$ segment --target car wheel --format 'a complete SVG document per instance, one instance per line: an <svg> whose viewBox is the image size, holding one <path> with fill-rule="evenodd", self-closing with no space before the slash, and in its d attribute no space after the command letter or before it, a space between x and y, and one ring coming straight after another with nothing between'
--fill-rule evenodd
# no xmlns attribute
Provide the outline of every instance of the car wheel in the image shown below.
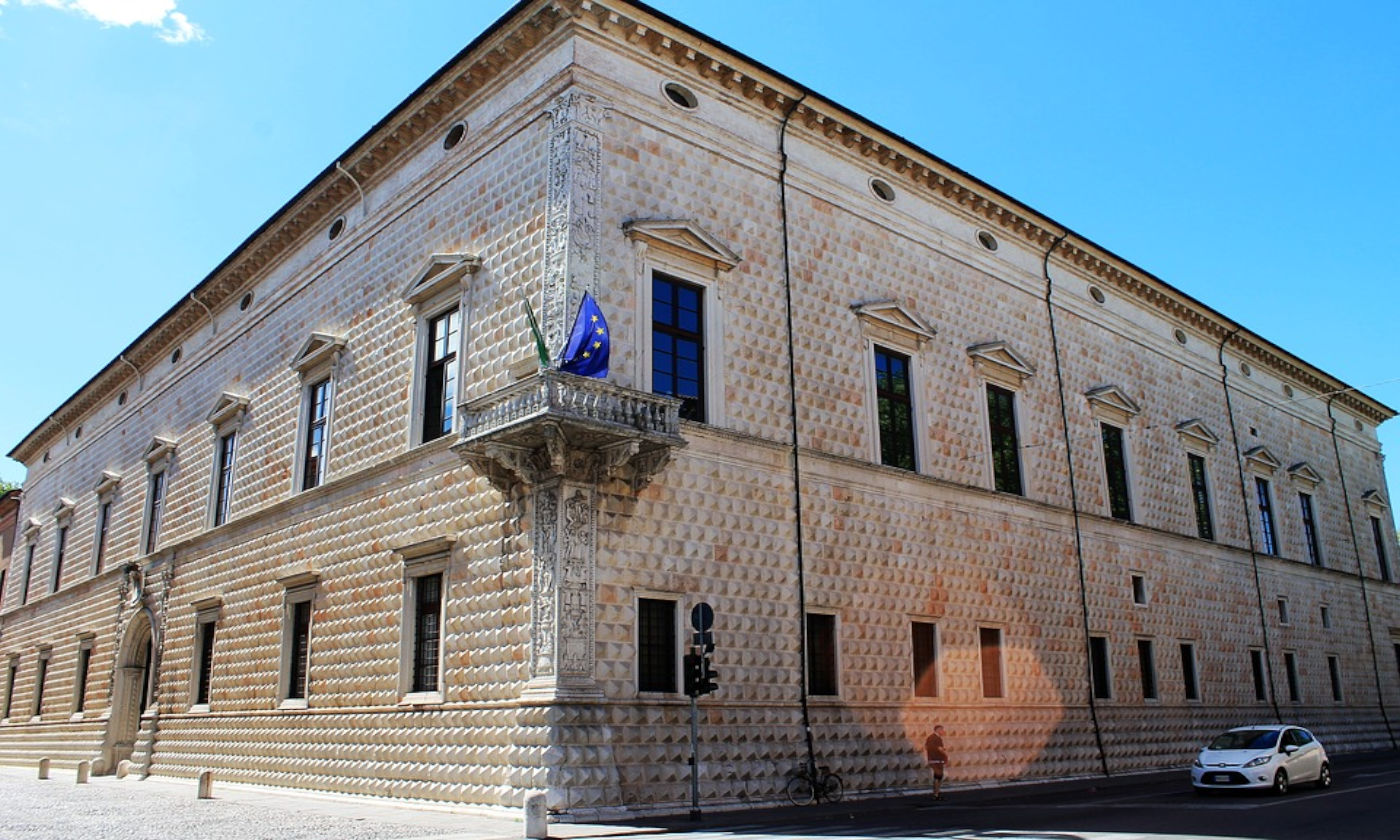
<svg viewBox="0 0 1400 840"><path fill-rule="evenodd" d="M1278 795L1283 795L1287 793L1289 789L1289 780L1286 772L1280 768L1275 775L1272 787L1272 792Z"/></svg>
<svg viewBox="0 0 1400 840"><path fill-rule="evenodd" d="M1325 789L1330 787L1332 783L1332 777L1329 764L1324 762L1320 768L1318 777L1316 781L1316 787L1320 789Z"/></svg>

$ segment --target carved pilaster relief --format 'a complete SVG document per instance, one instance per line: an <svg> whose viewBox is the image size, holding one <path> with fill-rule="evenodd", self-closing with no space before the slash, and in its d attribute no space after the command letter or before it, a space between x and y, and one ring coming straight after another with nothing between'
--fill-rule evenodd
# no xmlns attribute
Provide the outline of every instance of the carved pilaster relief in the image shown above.
<svg viewBox="0 0 1400 840"><path fill-rule="evenodd" d="M558 99L549 111L551 122L549 145L542 318L546 341L552 352L561 351L570 326L568 321L583 293L596 291L600 262L601 231L598 206L602 196L601 125L609 107L592 95L571 91Z"/></svg>
<svg viewBox="0 0 1400 840"><path fill-rule="evenodd" d="M553 483L537 489L534 495L534 571L533 578L532 677L550 677L556 674L555 661L556 647L555 643L557 575L558 483Z"/></svg>
<svg viewBox="0 0 1400 840"><path fill-rule="evenodd" d="M532 639L532 693L543 693L554 697L597 693L594 676L595 558L597 515L593 488L555 480L541 487L534 492L534 571Z"/></svg>

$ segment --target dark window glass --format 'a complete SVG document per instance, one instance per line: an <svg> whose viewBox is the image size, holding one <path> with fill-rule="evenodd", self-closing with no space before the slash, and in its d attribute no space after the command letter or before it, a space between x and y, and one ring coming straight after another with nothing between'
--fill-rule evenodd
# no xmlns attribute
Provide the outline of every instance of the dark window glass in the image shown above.
<svg viewBox="0 0 1400 840"><path fill-rule="evenodd" d="M1155 661L1152 641L1139 639L1137 643L1143 699L1157 699L1158 695L1157 677L1155 669Z"/></svg>
<svg viewBox="0 0 1400 840"><path fill-rule="evenodd" d="M1284 655L1284 661L1286 673L1289 697L1290 702L1300 702L1300 692L1299 677L1296 654L1292 652L1286 652Z"/></svg>
<svg viewBox="0 0 1400 840"><path fill-rule="evenodd" d="M979 634L983 697L989 698L999 698L1005 696L1002 678L1002 635L1000 629L990 628L981 628Z"/></svg>
<svg viewBox="0 0 1400 840"><path fill-rule="evenodd" d="M6 719L10 718L13 705L13 697L18 668L17 663L12 662L7 669L7 678L6 697L4 709L4 714L0 718Z"/></svg>
<svg viewBox="0 0 1400 840"><path fill-rule="evenodd" d="M1400 643L1393 643L1393 647L1396 660L1397 672L1400 673Z"/></svg>
<svg viewBox="0 0 1400 840"><path fill-rule="evenodd" d="M919 697L934 697L938 695L939 688L938 681L937 629L934 623L912 621L912 642L914 694Z"/></svg>
<svg viewBox="0 0 1400 840"><path fill-rule="evenodd" d="M327 430L326 426L330 404L330 381L328 377L313 384L308 389L309 396L305 432L302 489L307 490L320 485L324 477L326 440Z"/></svg>
<svg viewBox="0 0 1400 840"><path fill-rule="evenodd" d="M412 691L417 692L439 691L439 660L441 628L442 573L422 576L414 579L415 600L414 649Z"/></svg>
<svg viewBox="0 0 1400 840"><path fill-rule="evenodd" d="M807 622L808 695L838 695L836 632L835 616L824 614L808 614Z"/></svg>
<svg viewBox="0 0 1400 840"><path fill-rule="evenodd" d="M22 588L22 598L21 603L27 603L28 598L34 558L36 548L36 544L30 543L27 548L24 569L24 578Z"/></svg>
<svg viewBox="0 0 1400 840"><path fill-rule="evenodd" d="M1196 520L1198 536L1203 539L1214 540L1213 522L1210 505L1209 491L1207 482L1205 461L1203 457L1189 453L1188 458L1193 503Z"/></svg>
<svg viewBox="0 0 1400 840"><path fill-rule="evenodd" d="M75 713L83 712L85 708L86 693L92 650L87 643L80 647L76 674L75 701Z"/></svg>
<svg viewBox="0 0 1400 840"><path fill-rule="evenodd" d="M1299 493L1299 499L1308 561L1313 565L1322 566L1321 558L1314 516L1314 509L1312 496L1305 493Z"/></svg>
<svg viewBox="0 0 1400 840"><path fill-rule="evenodd" d="M1181 643L1180 648L1183 686L1185 699L1190 700L1199 700L1199 690L1194 649L1194 645L1189 643Z"/></svg>
<svg viewBox="0 0 1400 840"><path fill-rule="evenodd" d="M165 472L151 474L148 485L147 518L144 545L144 553L150 553L156 550L159 536L165 486Z"/></svg>
<svg viewBox="0 0 1400 840"><path fill-rule="evenodd" d="M1392 574L1386 551L1386 545L1380 519L1373 516L1370 520L1373 537L1381 579L1387 582L1392 581Z"/></svg>
<svg viewBox="0 0 1400 840"><path fill-rule="evenodd" d="M7 570L0 567L0 605L3 605L4 597L6 589L5 583L6 585Z"/></svg>
<svg viewBox="0 0 1400 840"><path fill-rule="evenodd" d="M50 592L56 592L60 586L63 563L65 558L68 526L61 526L57 532L55 556L50 587Z"/></svg>
<svg viewBox="0 0 1400 840"><path fill-rule="evenodd" d="M668 600L643 598L638 601L637 636L638 640L637 661L638 690L653 692L676 692L676 660L677 652L675 602Z"/></svg>
<svg viewBox="0 0 1400 840"><path fill-rule="evenodd" d="M703 293L702 288L656 273L653 277L653 323L652 374L653 392L677 397L682 400L680 416L686 420L705 421L704 386L705 379L704 360Z"/></svg>
<svg viewBox="0 0 1400 840"><path fill-rule="evenodd" d="M995 490L1022 495L1023 489L1019 459L1019 447L1014 408L1015 394L1011 391L988 383L987 388L988 412L991 437L994 486Z"/></svg>
<svg viewBox="0 0 1400 840"><path fill-rule="evenodd" d="M41 655L38 661L36 680L35 695L32 716L38 716L42 714L42 705L49 661L48 655Z"/></svg>
<svg viewBox="0 0 1400 840"><path fill-rule="evenodd" d="M1146 605L1147 599L1145 584L1145 578L1141 575L1132 575L1131 580L1133 603L1139 605Z"/></svg>
<svg viewBox="0 0 1400 840"><path fill-rule="evenodd" d="M99 506L93 574L100 573L105 552L110 522L112 502L106 500Z"/></svg>
<svg viewBox="0 0 1400 840"><path fill-rule="evenodd" d="M882 464L909 470L915 470L913 415L909 363L909 357L877 347L875 351L876 385L880 442L880 455Z"/></svg>
<svg viewBox="0 0 1400 840"><path fill-rule="evenodd" d="M236 442L236 432L231 432L219 439L217 453L218 460L215 479L215 499L213 525L218 526L228 521L231 501L231 491L235 460Z"/></svg>
<svg viewBox="0 0 1400 840"><path fill-rule="evenodd" d="M1131 503L1122 429L1108 424L1101 424L1101 434L1111 516L1117 520L1132 521Z"/></svg>
<svg viewBox="0 0 1400 840"><path fill-rule="evenodd" d="M309 658L309 639L311 612L311 602L306 600L296 602L291 605L291 616L292 622L288 668L287 693L288 699L306 699Z"/></svg>
<svg viewBox="0 0 1400 840"><path fill-rule="evenodd" d="M144 648L144 657L141 661L142 674L141 679L142 690L140 707L144 712L154 700L153 669L153 642L152 638L147 638Z"/></svg>
<svg viewBox="0 0 1400 840"><path fill-rule="evenodd" d="M1268 555L1278 555L1269 484L1267 480L1256 477L1256 490L1261 536L1261 551Z"/></svg>
<svg viewBox="0 0 1400 840"><path fill-rule="evenodd" d="M207 621L198 624L198 664L199 668L194 703L208 705L210 697L210 685L212 676L213 650L215 634L215 622Z"/></svg>
<svg viewBox="0 0 1400 840"><path fill-rule="evenodd" d="M1104 637L1090 637L1090 647L1092 686L1093 694L1096 699L1108 699L1112 697L1110 662L1108 639Z"/></svg>
<svg viewBox="0 0 1400 840"><path fill-rule="evenodd" d="M1327 658L1332 698L1334 702L1341 702L1343 699L1339 657L1336 656L1328 656Z"/></svg>
<svg viewBox="0 0 1400 840"><path fill-rule="evenodd" d="M425 373L424 414L422 440L426 442L442 437L452 431L454 418L458 375L457 354L460 326L460 311L453 309L431 320L429 325L428 348Z"/></svg>
<svg viewBox="0 0 1400 840"><path fill-rule="evenodd" d="M1285 625L1289 624L1289 619L1288 602L1286 598L1278 598L1277 603L1278 615L1280 624Z"/></svg>

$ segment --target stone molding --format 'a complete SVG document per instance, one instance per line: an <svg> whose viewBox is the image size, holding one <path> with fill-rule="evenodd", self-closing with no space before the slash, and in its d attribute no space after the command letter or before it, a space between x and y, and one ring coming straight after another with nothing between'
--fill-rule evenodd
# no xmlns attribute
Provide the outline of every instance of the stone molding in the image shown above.
<svg viewBox="0 0 1400 840"><path fill-rule="evenodd" d="M543 297L540 313L541 329L552 356L562 352L576 307L585 292L596 292L601 268L601 222L598 213L603 186L602 125L610 106L594 95L575 90L560 96L546 111L550 118L545 219Z"/></svg>
<svg viewBox="0 0 1400 840"><path fill-rule="evenodd" d="M1283 464L1267 447L1261 445L1252 448L1242 453L1248 470L1261 474L1272 475L1282 468Z"/></svg>
<svg viewBox="0 0 1400 840"><path fill-rule="evenodd" d="M240 424L245 416L250 403L249 397L236 395L225 391L219 397L206 417L206 421L217 429L222 429L228 426Z"/></svg>
<svg viewBox="0 0 1400 840"><path fill-rule="evenodd" d="M1189 448L1197 447L1206 451L1212 450L1219 442L1219 437L1198 417L1180 422L1174 427L1184 444Z"/></svg>
<svg viewBox="0 0 1400 840"><path fill-rule="evenodd" d="M1125 425L1142 412L1140 406L1118 385L1103 385L1088 390L1085 395L1095 416L1102 420L1121 426Z"/></svg>
<svg viewBox="0 0 1400 840"><path fill-rule="evenodd" d="M1299 462L1287 467L1287 473L1291 479L1300 484L1304 485L1311 490L1323 482L1323 477L1306 462Z"/></svg>
<svg viewBox="0 0 1400 840"><path fill-rule="evenodd" d="M454 288L462 289L482 266L480 256L462 253L435 253L414 273L401 295L408 304L416 306L428 301Z"/></svg>
<svg viewBox="0 0 1400 840"><path fill-rule="evenodd" d="M936 335L936 330L908 307L892 299L856 302L850 308L860 321L867 336L875 340L892 344L915 353Z"/></svg>
<svg viewBox="0 0 1400 840"><path fill-rule="evenodd" d="M631 220L623 223L622 231L629 240L645 242L648 246L671 251L688 261L712 266L717 271L730 271L743 260L740 255L691 219L670 219L666 220Z"/></svg>
<svg viewBox="0 0 1400 840"><path fill-rule="evenodd" d="M992 341L973 345L967 348L967 352L979 374L985 378L1017 390L1024 382L1035 374L1035 368L1004 341Z"/></svg>

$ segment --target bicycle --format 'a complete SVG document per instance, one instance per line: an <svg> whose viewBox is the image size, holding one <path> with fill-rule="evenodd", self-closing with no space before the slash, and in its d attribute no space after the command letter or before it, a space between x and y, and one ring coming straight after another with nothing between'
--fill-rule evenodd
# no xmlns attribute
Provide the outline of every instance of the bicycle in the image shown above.
<svg viewBox="0 0 1400 840"><path fill-rule="evenodd" d="M818 801L837 802L841 800L844 790L840 776L831 772L828 766L817 766L814 775L807 766L800 766L792 773L786 788L787 797L795 805L806 805Z"/></svg>

